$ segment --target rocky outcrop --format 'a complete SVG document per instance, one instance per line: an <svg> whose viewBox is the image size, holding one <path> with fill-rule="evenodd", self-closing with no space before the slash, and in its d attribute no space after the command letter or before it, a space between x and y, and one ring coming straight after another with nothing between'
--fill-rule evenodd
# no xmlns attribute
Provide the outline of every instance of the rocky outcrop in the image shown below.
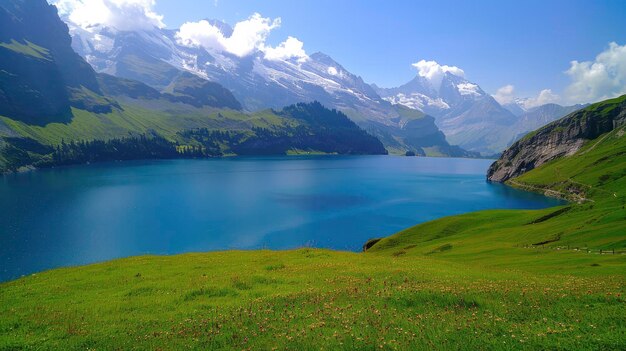
<svg viewBox="0 0 626 351"><path fill-rule="evenodd" d="M554 159L571 155L577 152L587 141L592 140L626 123L626 95L618 98L604 101L572 113L527 135L515 143L503 153L501 157L489 169L487 177L489 181L503 182L521 175Z"/></svg>

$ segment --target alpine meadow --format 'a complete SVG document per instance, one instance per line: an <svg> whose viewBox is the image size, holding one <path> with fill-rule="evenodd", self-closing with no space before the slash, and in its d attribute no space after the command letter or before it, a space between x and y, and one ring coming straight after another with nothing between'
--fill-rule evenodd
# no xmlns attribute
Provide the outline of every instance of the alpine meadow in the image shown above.
<svg viewBox="0 0 626 351"><path fill-rule="evenodd" d="M445 2L305 1L36 0L0 0L0 350L626 350L626 27L626 5L613 1Z"/></svg>

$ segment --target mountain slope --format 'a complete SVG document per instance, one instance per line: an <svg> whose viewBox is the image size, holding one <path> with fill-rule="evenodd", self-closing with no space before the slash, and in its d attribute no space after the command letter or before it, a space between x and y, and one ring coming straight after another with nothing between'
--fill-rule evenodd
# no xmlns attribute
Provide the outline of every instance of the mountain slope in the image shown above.
<svg viewBox="0 0 626 351"><path fill-rule="evenodd" d="M377 242L370 248L370 252L391 255L403 247L407 256L426 255L452 261L469 260L492 267L513 267L526 270L540 269L547 259L561 268L568 267L593 274L592 269L598 265L588 265L590 259L600 253L626 252L626 244L624 208L626 204L626 96L591 105L530 134L514 145L491 167L490 180L505 180L508 185L574 201L559 207L536 211L485 211L444 218L419 225ZM626 263L624 255L613 255L612 261L606 265L622 268ZM506 165L517 165L523 157L532 167L520 168ZM559 258L553 256L553 252L563 251Z"/></svg>
<svg viewBox="0 0 626 351"><path fill-rule="evenodd" d="M66 25L57 19L56 8L43 1L11 0L1 0L0 5L0 114L31 123L42 124L53 121L67 122L71 117L71 107L78 107L95 112L110 112L111 102L102 97L93 69L86 63L71 48Z"/></svg>
<svg viewBox="0 0 626 351"><path fill-rule="evenodd" d="M374 87L379 94L386 100L394 104L399 104L422 111L435 117L437 124L445 134L449 142L471 151L480 152L484 154L494 154L505 148L511 142L507 130L516 120L514 115L495 101L491 96L483 91L478 85L447 71L439 82L434 82L424 77L418 75L409 82L399 87L387 89Z"/></svg>
<svg viewBox="0 0 626 351"><path fill-rule="evenodd" d="M164 90L166 97L172 101L185 103L196 107L209 106L219 108L228 108L238 110L242 109L240 102L236 99L230 91L219 84L205 80L189 73L181 72L174 79Z"/></svg>
<svg viewBox="0 0 626 351"><path fill-rule="evenodd" d="M488 173L488 180L502 182L518 176L543 164L560 157L573 155L590 140L594 139L603 134L622 126L626 123L626 95L618 98L601 102L575 112L538 130L527 135L512 145L509 149L505 151L500 159L492 165Z"/></svg>
<svg viewBox="0 0 626 351"><path fill-rule="evenodd" d="M519 115L517 120L511 128L513 133L515 134L512 141L516 141L528 133L552 122L580 109L586 107L586 105L581 105L563 106L551 103L528 109L530 110L524 111Z"/></svg>
<svg viewBox="0 0 626 351"><path fill-rule="evenodd" d="M397 123L397 127L392 128L381 123L371 122L364 123L366 130L380 139L392 153L403 154L405 150L412 151L421 156L441 156L464 157L479 157L480 155L474 152L469 152L459 147L448 144L446 137L436 126L434 118L417 110L400 105L396 105L395 108L399 116L393 120Z"/></svg>
<svg viewBox="0 0 626 351"><path fill-rule="evenodd" d="M209 51L203 48L183 44L177 40L175 31L156 28L139 31L120 31L114 28L99 26L83 28L66 19L73 37L73 46L97 71L129 79L138 80L164 93L181 72L189 72L197 76L220 84L229 89L245 110L252 111L268 108L278 108L300 102L320 101L323 105L342 111L362 127L376 134L392 152L403 153L408 150L420 149L422 154L457 156L473 156L458 147L453 147L444 139L428 138L417 143L404 144L404 140L417 140L423 135L431 135L436 126L427 118L419 124L426 130L418 130L417 125L410 129L405 129L397 122L403 113L390 103L384 100L360 77L351 73L328 55L319 52L310 55L305 59L267 59L261 51L242 57L215 50ZM217 21L208 21L219 26L225 35L230 35L233 31L227 24ZM420 147L421 144L433 144L425 149Z"/></svg>

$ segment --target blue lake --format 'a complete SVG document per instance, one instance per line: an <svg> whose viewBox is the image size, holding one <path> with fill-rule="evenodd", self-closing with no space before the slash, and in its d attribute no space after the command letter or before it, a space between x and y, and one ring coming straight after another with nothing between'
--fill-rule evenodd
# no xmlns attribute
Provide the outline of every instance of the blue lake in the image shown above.
<svg viewBox="0 0 626 351"><path fill-rule="evenodd" d="M141 254L170 254L230 249L284 249L306 246L359 251L366 239L389 235L418 223L449 215L491 208L543 208L561 203L557 200L485 182L485 174L491 160L378 156L308 156L302 157L230 158L205 160L177 160L110 163L44 170L0 177L0 282L54 267L83 264Z"/></svg>

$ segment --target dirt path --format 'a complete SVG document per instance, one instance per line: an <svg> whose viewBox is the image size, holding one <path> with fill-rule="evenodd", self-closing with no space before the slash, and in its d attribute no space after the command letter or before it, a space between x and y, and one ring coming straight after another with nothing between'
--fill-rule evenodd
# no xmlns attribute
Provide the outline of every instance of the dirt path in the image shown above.
<svg viewBox="0 0 626 351"><path fill-rule="evenodd" d="M541 192L547 195L553 194L561 196L554 196L557 197L561 197L566 199L571 198L576 199L579 203L586 202L595 202L595 201L573 193L567 193L554 190L523 183L518 182L513 180L509 180L508 182L519 187L523 188L527 188L533 190L537 192Z"/></svg>

